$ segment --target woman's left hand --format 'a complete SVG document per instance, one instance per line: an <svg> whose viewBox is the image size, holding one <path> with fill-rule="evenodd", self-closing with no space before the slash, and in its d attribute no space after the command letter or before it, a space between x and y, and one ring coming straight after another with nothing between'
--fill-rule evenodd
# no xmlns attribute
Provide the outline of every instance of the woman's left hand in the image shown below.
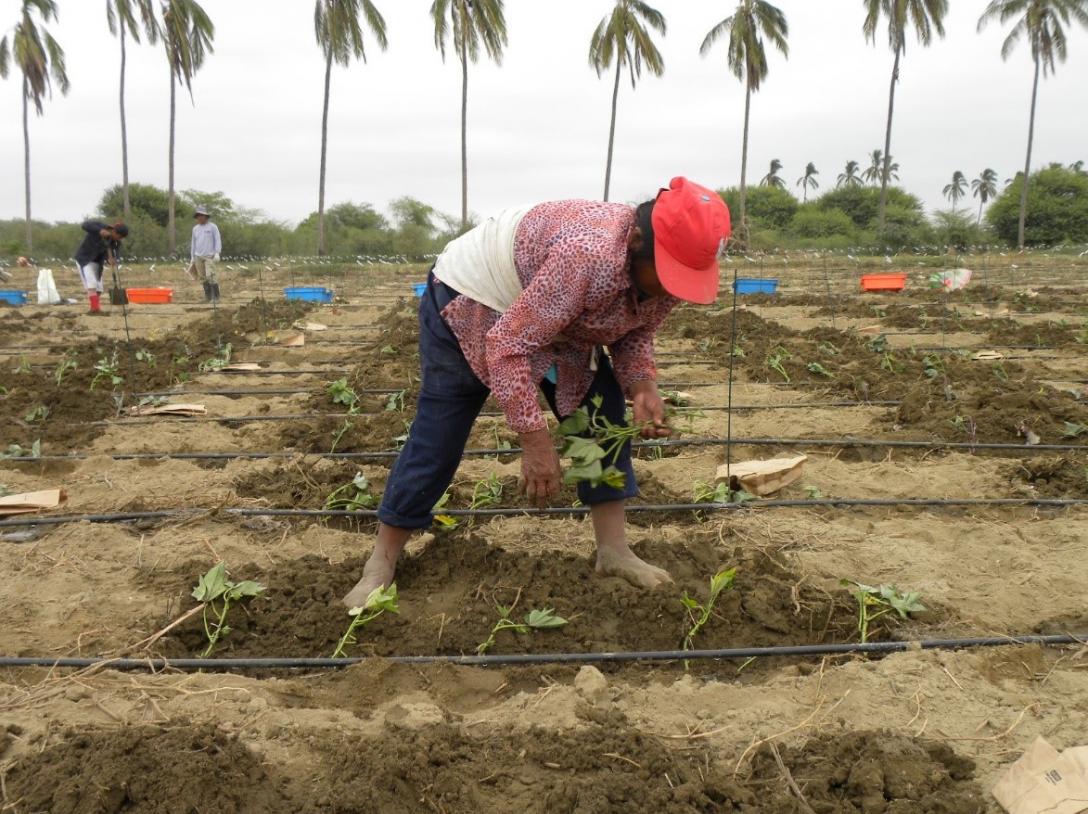
<svg viewBox="0 0 1088 814"><path fill-rule="evenodd" d="M633 417L635 425L642 427L641 436L646 439L654 439L665 438L671 435L672 431L666 420L665 413L665 404L658 390L656 382L649 381L635 383L631 388Z"/></svg>

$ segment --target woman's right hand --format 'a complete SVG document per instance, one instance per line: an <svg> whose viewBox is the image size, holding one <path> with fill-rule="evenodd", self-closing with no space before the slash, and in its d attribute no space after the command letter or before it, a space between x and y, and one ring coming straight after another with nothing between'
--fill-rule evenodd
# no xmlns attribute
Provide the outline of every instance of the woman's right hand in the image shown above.
<svg viewBox="0 0 1088 814"><path fill-rule="evenodd" d="M520 491L538 504L544 504L559 492L561 477L560 460L550 433L546 429L520 434L520 443L523 450L522 463L522 474L519 486Z"/></svg>

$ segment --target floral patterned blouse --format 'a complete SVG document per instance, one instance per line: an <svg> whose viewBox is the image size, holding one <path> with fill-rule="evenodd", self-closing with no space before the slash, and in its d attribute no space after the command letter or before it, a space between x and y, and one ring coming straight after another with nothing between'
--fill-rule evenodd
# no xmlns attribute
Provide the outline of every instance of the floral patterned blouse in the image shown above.
<svg viewBox="0 0 1088 814"><path fill-rule="evenodd" d="M537 386L554 364L557 368L557 405L562 416L570 415L580 404L595 377L590 365L595 345L608 347L618 380L626 393L633 383L656 379L653 344L655 332L679 300L666 296L640 301L630 275L626 242L634 225L634 209L628 205L575 200L542 203L529 211L518 226L514 244L514 260L524 291L503 315L465 296L457 296L441 312L476 376L493 391L511 429L520 433L546 429L547 425L537 397Z"/></svg>

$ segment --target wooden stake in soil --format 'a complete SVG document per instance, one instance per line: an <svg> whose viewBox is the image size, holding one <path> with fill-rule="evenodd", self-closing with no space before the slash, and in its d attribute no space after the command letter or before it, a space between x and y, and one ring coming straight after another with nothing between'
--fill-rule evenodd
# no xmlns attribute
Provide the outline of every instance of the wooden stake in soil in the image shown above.
<svg viewBox="0 0 1088 814"><path fill-rule="evenodd" d="M726 455L726 470L728 474L731 464L731 434L732 400L733 372L736 336L737 276L737 272L734 268L732 303L731 328L728 355L729 360L728 367L727 416Z"/></svg>
<svg viewBox="0 0 1088 814"><path fill-rule="evenodd" d="M127 311L127 293L121 286L120 282L119 261L112 251L108 251L107 261L111 264L114 290L120 292L120 299L122 310L126 340L128 375L128 381L131 385L135 385L134 369L135 359L135 352L132 344ZM117 405L118 415L122 412L125 405L124 400L125 391L122 387L121 400Z"/></svg>
<svg viewBox="0 0 1088 814"><path fill-rule="evenodd" d="M832 327L837 330L836 321L836 311L835 302L832 295L826 255L823 255L823 267L828 304L831 314Z"/></svg>

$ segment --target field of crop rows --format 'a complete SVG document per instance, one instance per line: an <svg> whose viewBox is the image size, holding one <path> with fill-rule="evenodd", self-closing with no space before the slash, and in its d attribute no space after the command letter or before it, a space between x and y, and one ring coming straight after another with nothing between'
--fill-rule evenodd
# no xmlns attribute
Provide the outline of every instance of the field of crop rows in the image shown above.
<svg viewBox="0 0 1088 814"><path fill-rule="evenodd" d="M1039 734L1059 748L1083 743L1088 710L1088 608L1088 266L1059 257L978 261L972 286L950 294L925 286L931 269L900 263L910 277L904 293L860 294L857 266L805 260L735 261L724 273L779 279L778 294L722 298L712 309L677 308L658 337L661 389L674 392L674 440L637 446L641 497L629 505L630 536L640 556L670 571L676 583L649 593L593 573L590 524L569 490L542 512L517 494L517 439L489 401L434 529L412 541L398 573L399 608L360 628L346 655L366 658L353 666L178 669L208 646L194 586L216 563L267 588L234 604L211 658L329 658L351 620L338 600L357 580L371 544L377 498L413 414L418 365L412 284L425 278L424 266L239 265L223 274L224 302L206 306L178 267L128 270L130 284L173 285L175 302L90 317L80 304L0 310L0 487L10 494L63 487L68 501L43 515L0 521L0 812L38 812L809 812L998 812L989 790L998 776ZM706 604L711 576L737 569L693 643L698 650L858 644L858 598L842 581L897 588L925 607L903 616L885 604L868 605L868 639L889 652L740 653L728 658L609 660L577 654L678 650L692 621L681 596ZM732 502L713 482L722 462L807 454L803 478L768 500ZM562 628L498 632L490 655L568 654L561 659L483 665L395 657L472 655L507 606L515 618L548 607L568 621ZM930 649L893 643L1071 634L1066 643ZM329 285L338 297L329 306L285 302L284 285ZM168 403L203 405L207 414L179 417L129 414ZM58 658L142 659L141 665L50 667ZM19 270L11 286L33 290L34 275ZM70 273L59 272L62 293L75 295Z"/></svg>

